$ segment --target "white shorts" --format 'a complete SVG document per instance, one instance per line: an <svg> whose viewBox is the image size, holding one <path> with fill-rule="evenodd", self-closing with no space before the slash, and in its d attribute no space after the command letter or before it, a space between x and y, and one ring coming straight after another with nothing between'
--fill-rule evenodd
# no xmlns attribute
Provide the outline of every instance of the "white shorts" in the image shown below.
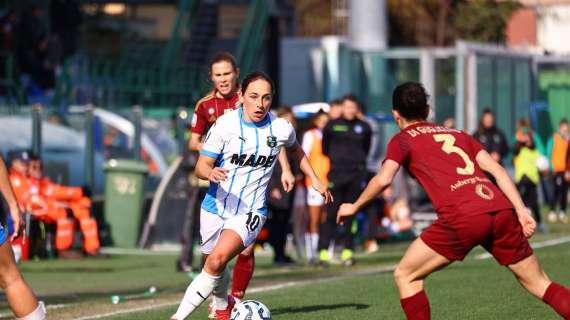
<svg viewBox="0 0 570 320"><path fill-rule="evenodd" d="M200 217L201 250L203 254L210 254L216 245L223 230L227 229L235 231L241 238L245 248L254 243L266 220L266 217L260 214L255 213L241 214L233 216L223 217L201 209Z"/></svg>
<svg viewBox="0 0 570 320"><path fill-rule="evenodd" d="M307 204L310 206L323 206L324 204L324 197L317 191L311 187L307 187Z"/></svg>

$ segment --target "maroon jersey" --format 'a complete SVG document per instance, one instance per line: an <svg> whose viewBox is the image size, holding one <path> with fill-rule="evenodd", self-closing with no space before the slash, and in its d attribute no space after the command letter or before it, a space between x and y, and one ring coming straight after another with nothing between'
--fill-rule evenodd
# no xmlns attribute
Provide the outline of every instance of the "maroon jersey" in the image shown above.
<svg viewBox="0 0 570 320"><path fill-rule="evenodd" d="M196 105L192 121L191 132L201 135L204 135L220 116L226 112L238 108L239 104L239 95L237 92L228 99L217 97L214 91L212 93L199 100Z"/></svg>
<svg viewBox="0 0 570 320"><path fill-rule="evenodd" d="M409 126L393 137L389 143L387 149L386 158L397 162L416 178L423 187L431 200L437 213L441 215L452 216L458 214L462 216L469 216L512 208L512 204L508 201L504 195L486 176L475 160L477 153L483 149L481 145L469 135L459 130L450 129L427 122L421 122Z"/></svg>

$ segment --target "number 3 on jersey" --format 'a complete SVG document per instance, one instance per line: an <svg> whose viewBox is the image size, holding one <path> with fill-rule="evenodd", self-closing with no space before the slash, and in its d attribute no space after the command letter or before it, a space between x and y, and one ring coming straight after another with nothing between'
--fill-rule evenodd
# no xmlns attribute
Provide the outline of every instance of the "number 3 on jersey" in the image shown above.
<svg viewBox="0 0 570 320"><path fill-rule="evenodd" d="M433 136L433 137L436 142L444 142L442 146L442 150L448 154L455 153L459 155L464 161L466 166L463 168L457 167L457 173L463 175L472 175L474 172L474 164L467 154L464 150L454 145L456 139L453 135L449 134L437 134Z"/></svg>

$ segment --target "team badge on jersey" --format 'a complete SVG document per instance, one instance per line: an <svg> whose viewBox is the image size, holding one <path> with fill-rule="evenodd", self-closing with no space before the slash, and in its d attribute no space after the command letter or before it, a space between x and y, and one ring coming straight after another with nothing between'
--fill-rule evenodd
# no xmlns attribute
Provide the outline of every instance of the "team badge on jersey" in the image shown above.
<svg viewBox="0 0 570 320"><path fill-rule="evenodd" d="M271 135L267 137L267 145L272 148L276 147L277 145L277 138L275 136Z"/></svg>
<svg viewBox="0 0 570 320"><path fill-rule="evenodd" d="M360 134L364 131L363 130L362 126L358 125L357 124L354 128L354 132L358 134Z"/></svg>

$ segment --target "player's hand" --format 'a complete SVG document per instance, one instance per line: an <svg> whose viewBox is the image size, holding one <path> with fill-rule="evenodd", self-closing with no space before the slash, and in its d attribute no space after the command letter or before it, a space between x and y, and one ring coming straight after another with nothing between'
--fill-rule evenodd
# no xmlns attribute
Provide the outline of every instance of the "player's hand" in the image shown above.
<svg viewBox="0 0 570 320"><path fill-rule="evenodd" d="M208 179L210 182L217 183L224 181L228 178L227 177L228 170L223 168L218 167L214 167L208 176Z"/></svg>
<svg viewBox="0 0 570 320"><path fill-rule="evenodd" d="M530 215L527 211L523 213L518 213L518 219L520 224L521 224L525 237L530 238L534 233L536 229L536 223L534 219Z"/></svg>
<svg viewBox="0 0 570 320"><path fill-rule="evenodd" d="M327 188L321 181L317 179L313 179L313 189L320 193L323 197L325 201L325 205L333 202L334 200L331 193L330 192Z"/></svg>
<svg viewBox="0 0 570 320"><path fill-rule="evenodd" d="M278 200L282 199L282 194L281 192L278 188L274 188L270 193L270 198Z"/></svg>
<svg viewBox="0 0 570 320"><path fill-rule="evenodd" d="M357 207L352 203L345 203L340 206L340 207L337 213L337 224L341 224L341 226L344 222L344 219L347 217L353 216L356 212L357 211Z"/></svg>
<svg viewBox="0 0 570 320"><path fill-rule="evenodd" d="M25 234L25 223L23 218L22 209L18 206L20 205L11 205L9 209L13 224L14 229L14 233L12 234L11 239L12 241L17 238Z"/></svg>
<svg viewBox="0 0 570 320"><path fill-rule="evenodd" d="M282 173L281 177L281 181L283 188L286 192L290 192L293 188L295 184L295 177L290 170L284 170Z"/></svg>

